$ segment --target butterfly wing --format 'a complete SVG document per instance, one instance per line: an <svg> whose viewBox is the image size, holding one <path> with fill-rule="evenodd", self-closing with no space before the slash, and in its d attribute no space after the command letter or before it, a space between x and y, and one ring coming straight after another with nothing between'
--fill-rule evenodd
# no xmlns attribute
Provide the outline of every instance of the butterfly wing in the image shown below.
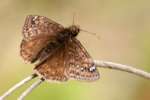
<svg viewBox="0 0 150 100"><path fill-rule="evenodd" d="M67 77L77 80L86 80L90 81L99 79L99 73L90 55L89 54L79 41L75 38L74 38L69 42L68 43L68 44L66 52L66 68L65 72Z"/></svg>
<svg viewBox="0 0 150 100"><path fill-rule="evenodd" d="M38 75L43 77L44 79L50 81L48 80L62 81L66 81L68 79L64 73L65 73L65 59L64 61L65 57L65 52L64 47L62 47L58 49L53 52L53 55L49 56L46 60L39 64L34 68L36 74L38 74Z"/></svg>
<svg viewBox="0 0 150 100"><path fill-rule="evenodd" d="M60 48L54 53L53 54L55 55L49 56L49 57L47 60L35 67L35 72L39 75L43 77L44 79L48 80L52 80L63 81L68 79L71 78L79 80L95 80L99 78L99 74L94 64L92 59L89 55L88 53L77 39L73 38L74 39L69 40L69 42L65 43L65 45Z"/></svg>
<svg viewBox="0 0 150 100"><path fill-rule="evenodd" d="M64 30L64 27L61 25L52 20L49 19L43 16L38 16L30 15L26 17L25 24L24 23L22 34L23 32L23 40L22 40L20 53L24 60L29 62L33 62L37 60L38 58L39 52L43 50L42 49L46 47L49 43L54 42L54 43L56 42L56 38L59 33L63 30Z"/></svg>
<svg viewBox="0 0 150 100"><path fill-rule="evenodd" d="M20 47L21 47L20 53L24 60L27 61L31 62L31 63L36 61L41 55L41 54L48 44L53 43L54 42L55 44L54 38L53 40L51 36L51 40L50 38L45 36L46 37L40 36L42 37L37 37L34 39L27 41L26 40L22 40Z"/></svg>
<svg viewBox="0 0 150 100"><path fill-rule="evenodd" d="M23 27L23 31L22 31L24 39L27 40L33 40L31 39L35 38L40 35L53 36L58 36L56 35L60 33L59 32L63 30L64 28L63 26L50 19L47 19L49 18L42 16L30 15L26 17L24 26Z"/></svg>

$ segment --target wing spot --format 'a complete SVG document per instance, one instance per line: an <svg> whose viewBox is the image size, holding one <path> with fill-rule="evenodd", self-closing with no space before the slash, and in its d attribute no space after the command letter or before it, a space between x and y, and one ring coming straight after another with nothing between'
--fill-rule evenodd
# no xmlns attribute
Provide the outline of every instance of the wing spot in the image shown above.
<svg viewBox="0 0 150 100"><path fill-rule="evenodd" d="M97 67L93 66L89 68L89 71L92 72L96 70L96 68Z"/></svg>
<svg viewBox="0 0 150 100"><path fill-rule="evenodd" d="M33 19L34 22L38 17L39 16L35 16Z"/></svg>
<svg viewBox="0 0 150 100"><path fill-rule="evenodd" d="M84 71L84 68L83 67L79 70Z"/></svg>
<svg viewBox="0 0 150 100"><path fill-rule="evenodd" d="M78 68L81 66L77 65L75 66Z"/></svg>

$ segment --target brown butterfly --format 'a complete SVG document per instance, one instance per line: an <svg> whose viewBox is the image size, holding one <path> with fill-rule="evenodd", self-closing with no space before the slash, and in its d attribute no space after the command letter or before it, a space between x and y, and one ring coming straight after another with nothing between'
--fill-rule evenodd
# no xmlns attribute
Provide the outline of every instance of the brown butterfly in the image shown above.
<svg viewBox="0 0 150 100"><path fill-rule="evenodd" d="M76 37L80 31L80 29L78 26L74 25L65 28L61 25L52 20L47 18L43 16L30 15L26 17L25 23L23 27L23 39L21 43L21 48L20 53L23 59L26 61L31 62L29 63L39 62L34 69L36 74L37 74L46 80L66 81L70 78L80 80L95 80L99 79L99 73L95 66L95 65L91 57L85 49L81 44L76 38Z"/></svg>

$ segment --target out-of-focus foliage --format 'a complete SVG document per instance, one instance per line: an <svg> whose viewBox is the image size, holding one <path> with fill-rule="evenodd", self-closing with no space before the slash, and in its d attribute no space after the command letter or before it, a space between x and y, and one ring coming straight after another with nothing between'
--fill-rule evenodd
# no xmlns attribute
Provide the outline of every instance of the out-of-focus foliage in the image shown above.
<svg viewBox="0 0 150 100"><path fill-rule="evenodd" d="M79 39L94 59L107 60L121 63L136 66L136 67L150 71L150 38L150 5L149 7L150 1L146 0L104 0L3 0L0 4L0 70L0 94L4 93L8 89L16 83L27 76L31 74L35 65L25 64L19 55L19 47L22 37L21 32L25 17L30 14L33 14L46 16L66 26L72 25L73 18L73 14L76 13L75 20L75 24L79 24L82 28L92 32L97 33L97 37L92 35L84 32L81 32L78 37ZM71 80L65 83L48 83L46 82L41 85L29 95L27 96L26 100L150 100L150 86L149 81L139 77L126 73L104 69L98 69L101 73L101 79L92 83L76 81ZM21 88L12 95L8 97L8 100L15 100L25 88L29 86L33 81ZM100 35L100 39L96 38Z"/></svg>

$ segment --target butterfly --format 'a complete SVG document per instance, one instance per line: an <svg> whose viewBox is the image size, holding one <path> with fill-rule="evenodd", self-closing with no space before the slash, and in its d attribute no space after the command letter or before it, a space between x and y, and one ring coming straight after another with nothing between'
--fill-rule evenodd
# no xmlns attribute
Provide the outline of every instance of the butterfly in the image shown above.
<svg viewBox="0 0 150 100"><path fill-rule="evenodd" d="M26 17L22 32L23 38L23 39L20 46L20 54L23 59L28 62L33 63L40 62L35 66L34 71L35 73L44 79L48 81L54 80L55 81L66 81L69 79L82 80L93 81L99 79L99 73L91 57L84 47L82 45L78 39L76 38L80 31L80 27L76 25L72 25L68 27L63 27L63 26L48 18L43 16L34 15L30 15Z"/></svg>

